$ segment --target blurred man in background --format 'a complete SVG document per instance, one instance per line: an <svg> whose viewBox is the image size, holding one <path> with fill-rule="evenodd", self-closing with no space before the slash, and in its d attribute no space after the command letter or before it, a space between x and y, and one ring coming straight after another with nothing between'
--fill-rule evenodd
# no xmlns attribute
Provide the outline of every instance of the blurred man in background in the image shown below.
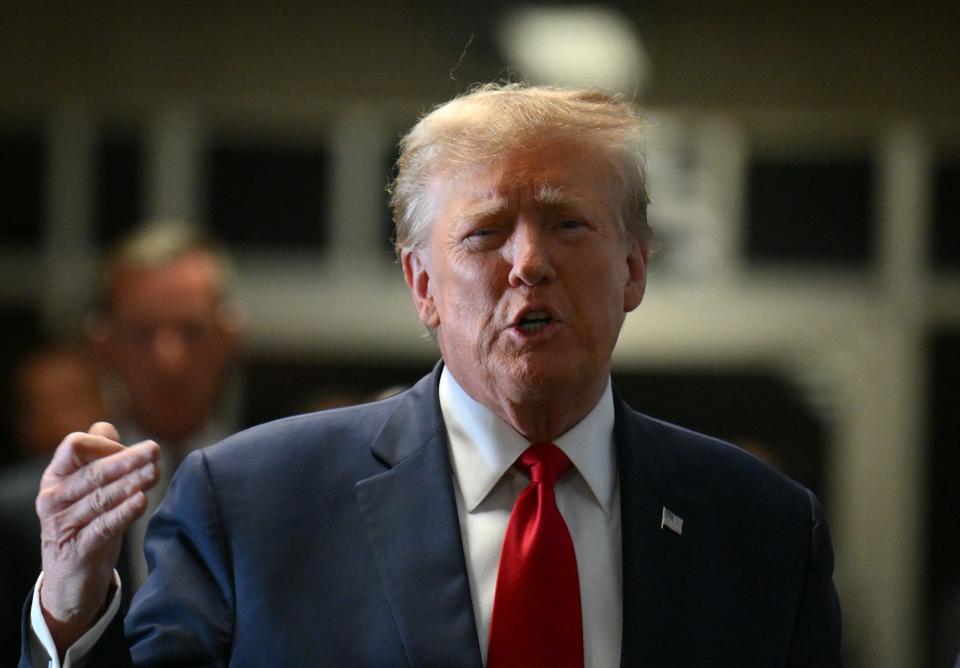
<svg viewBox="0 0 960 668"><path fill-rule="evenodd" d="M149 437L162 444L160 483L150 492L148 516L162 498L173 472L189 451L217 442L237 429L237 404L229 381L239 355L241 317L231 298L232 265L224 250L202 231L174 222L155 222L135 229L110 252L104 268L97 308L87 324L90 337L104 372L109 416L127 442L137 442ZM128 531L128 572L133 592L146 576L146 564L141 548L146 526L146 516ZM56 445L66 432L57 436Z"/></svg>
<svg viewBox="0 0 960 668"><path fill-rule="evenodd" d="M163 444L160 481L150 492L148 510L127 532L119 565L127 586L124 596L128 600L146 577L147 569L142 547L149 515L159 503L179 462L193 449L216 442L236 430L238 410L230 377L239 356L241 318L231 299L232 271L230 259L218 244L201 231L176 222L154 222L134 229L110 251L102 272L96 308L86 323L94 358L73 349L51 348L34 353L21 364L16 380L18 401L17 431L29 461L6 474L0 482L3 536L19 537L6 552L11 575L2 586L11 588L5 608L17 619L25 588L36 579L40 565L39 533L34 505L41 475L54 449L68 433L88 429L96 420L110 419L130 443L150 437ZM19 648L19 634L0 658L14 657L13 647Z"/></svg>
<svg viewBox="0 0 960 668"><path fill-rule="evenodd" d="M172 454L182 456L197 446L230 432L235 419L224 400L229 374L237 359L241 327L240 315L231 300L232 266L224 251L203 232L177 223L155 223L139 228L119 243L107 259L97 309L87 325L96 351L110 377L107 396L119 427L127 430L132 438L148 434L164 443Z"/></svg>

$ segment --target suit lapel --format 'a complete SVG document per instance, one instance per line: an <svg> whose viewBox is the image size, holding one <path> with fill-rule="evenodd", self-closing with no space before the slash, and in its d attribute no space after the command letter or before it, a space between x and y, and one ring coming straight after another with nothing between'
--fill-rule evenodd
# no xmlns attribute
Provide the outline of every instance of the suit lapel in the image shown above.
<svg viewBox="0 0 960 668"><path fill-rule="evenodd" d="M696 571L691 567L692 561L698 558L699 510L697 499L683 490L674 473L672 454L646 427L643 418L631 410L617 397L615 427L621 488L622 540L623 548L623 632L621 666L666 665L690 639L684 637L683 617L694 586L687 576ZM664 507L684 520L682 535L661 526Z"/></svg>
<svg viewBox="0 0 960 668"><path fill-rule="evenodd" d="M357 499L374 552L379 574L411 665L482 666L463 552L445 431L437 399L439 364L433 374L420 381L402 400L372 445L373 453L390 468L386 471L356 484Z"/></svg>

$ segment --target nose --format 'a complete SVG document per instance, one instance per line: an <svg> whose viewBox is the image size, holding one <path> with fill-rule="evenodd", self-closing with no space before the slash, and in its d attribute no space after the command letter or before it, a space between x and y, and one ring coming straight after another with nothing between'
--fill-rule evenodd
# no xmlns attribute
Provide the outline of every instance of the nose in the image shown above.
<svg viewBox="0 0 960 668"><path fill-rule="evenodd" d="M550 281L555 278L556 274L550 258L547 235L540 225L535 221L519 221L514 229L510 241L507 245L508 251L508 260L511 264L509 283L511 287L518 287L522 285L533 286L545 281Z"/></svg>
<svg viewBox="0 0 960 668"><path fill-rule="evenodd" d="M187 350L186 343L182 334L172 327L164 327L155 332L152 343L154 357L159 368L169 373L179 372L184 366L187 360Z"/></svg>

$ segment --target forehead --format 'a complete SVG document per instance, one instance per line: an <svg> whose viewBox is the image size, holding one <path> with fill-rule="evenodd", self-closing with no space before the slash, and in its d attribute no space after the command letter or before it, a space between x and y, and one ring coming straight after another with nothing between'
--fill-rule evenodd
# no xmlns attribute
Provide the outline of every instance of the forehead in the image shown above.
<svg viewBox="0 0 960 668"><path fill-rule="evenodd" d="M111 310L116 314L128 314L180 308L213 308L219 297L221 274L218 264L209 254L199 251L186 254L154 267L120 267L114 276L110 288Z"/></svg>
<svg viewBox="0 0 960 668"><path fill-rule="evenodd" d="M581 142L558 141L529 148L513 149L491 161L441 170L430 179L428 191L436 207L435 212L440 219L453 208L457 210L456 215L470 215L473 210L477 214L518 205L520 201L531 201L538 207L589 206L602 208L604 215L614 213L617 181L612 163L599 149Z"/></svg>

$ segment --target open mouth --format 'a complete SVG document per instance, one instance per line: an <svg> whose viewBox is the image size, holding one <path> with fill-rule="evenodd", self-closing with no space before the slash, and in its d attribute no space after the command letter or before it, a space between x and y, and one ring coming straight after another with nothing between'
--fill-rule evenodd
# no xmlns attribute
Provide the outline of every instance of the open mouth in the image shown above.
<svg viewBox="0 0 960 668"><path fill-rule="evenodd" d="M524 314L515 322L515 327L526 333L532 333L537 332L547 327L553 320L552 316L547 312L534 310Z"/></svg>

